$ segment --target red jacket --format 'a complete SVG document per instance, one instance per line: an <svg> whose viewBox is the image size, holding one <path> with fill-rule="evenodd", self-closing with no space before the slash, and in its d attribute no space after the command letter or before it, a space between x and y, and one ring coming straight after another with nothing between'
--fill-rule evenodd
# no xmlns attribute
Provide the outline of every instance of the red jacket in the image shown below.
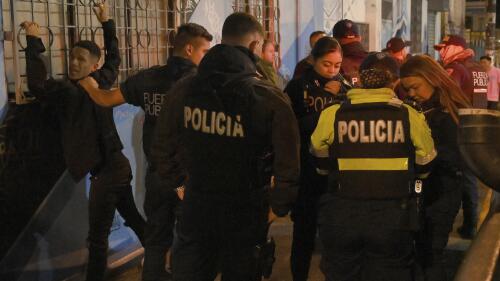
<svg viewBox="0 0 500 281"><path fill-rule="evenodd" d="M479 64L472 60L474 53L467 50L453 57L452 61L447 63L444 68L457 83L464 93L469 98L474 108L487 108L487 92L488 78L486 70Z"/></svg>

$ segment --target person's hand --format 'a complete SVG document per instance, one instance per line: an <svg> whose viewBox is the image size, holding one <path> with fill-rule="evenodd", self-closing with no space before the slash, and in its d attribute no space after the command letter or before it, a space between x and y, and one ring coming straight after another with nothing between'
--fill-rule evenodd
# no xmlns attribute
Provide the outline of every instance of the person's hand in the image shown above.
<svg viewBox="0 0 500 281"><path fill-rule="evenodd" d="M28 21L24 21L20 26L26 30L26 36L30 36L39 37L40 32L40 28L38 24L35 22Z"/></svg>
<svg viewBox="0 0 500 281"><path fill-rule="evenodd" d="M183 200L184 196L184 192L185 190L184 186L182 186L175 189L175 190L180 200Z"/></svg>
<svg viewBox="0 0 500 281"><path fill-rule="evenodd" d="M339 92L341 87L341 83L338 81L328 81L330 82L326 83L325 88L326 91L334 95L337 95Z"/></svg>
<svg viewBox="0 0 500 281"><path fill-rule="evenodd" d="M275 186L275 178L276 177L272 176L270 182L270 187L272 190Z"/></svg>
<svg viewBox="0 0 500 281"><path fill-rule="evenodd" d="M268 223L272 223L274 221L278 218L276 214L272 211L272 208L269 208L268 217Z"/></svg>
<svg viewBox="0 0 500 281"><path fill-rule="evenodd" d="M98 83L93 77L89 76L87 76L87 77L78 81L79 84L85 89L97 89L99 88L99 84Z"/></svg>
<svg viewBox="0 0 500 281"><path fill-rule="evenodd" d="M104 0L100 3L96 2L93 8L94 12L101 23L107 22L109 19L108 6L105 2Z"/></svg>

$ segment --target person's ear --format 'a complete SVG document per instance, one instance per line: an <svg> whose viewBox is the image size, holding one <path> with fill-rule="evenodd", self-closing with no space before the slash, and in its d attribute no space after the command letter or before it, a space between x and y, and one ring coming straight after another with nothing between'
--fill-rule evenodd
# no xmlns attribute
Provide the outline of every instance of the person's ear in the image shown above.
<svg viewBox="0 0 500 281"><path fill-rule="evenodd" d="M256 40L252 41L249 45L249 50L253 53L255 53L257 47L258 41L254 41Z"/></svg>
<svg viewBox="0 0 500 281"><path fill-rule="evenodd" d="M187 56L189 57L193 54L194 48L195 47L191 44L187 44L184 49Z"/></svg>
<svg viewBox="0 0 500 281"><path fill-rule="evenodd" d="M99 60L97 60L97 62L93 64L92 68L92 72L93 72L99 69Z"/></svg>

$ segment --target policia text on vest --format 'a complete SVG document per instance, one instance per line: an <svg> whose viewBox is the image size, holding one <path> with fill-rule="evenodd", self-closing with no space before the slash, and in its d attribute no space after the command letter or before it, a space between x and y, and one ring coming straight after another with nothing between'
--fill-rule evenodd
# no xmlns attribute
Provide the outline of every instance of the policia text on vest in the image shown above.
<svg viewBox="0 0 500 281"><path fill-rule="evenodd" d="M347 93L350 101L341 105L334 105L326 109L322 113L316 129L311 138L311 151L317 160L319 174L331 174L329 190L343 189L340 193L349 197L370 198L403 198L410 194L410 187L415 177L420 177L428 172L428 165L436 156L430 130L426 123L424 116L394 97L393 91L389 89L368 90L364 89L356 89Z"/></svg>
<svg viewBox="0 0 500 281"><path fill-rule="evenodd" d="M208 134L217 134L220 136L235 137L244 138L244 130L241 121L241 115L231 116L223 112L208 111L203 109L186 106L184 108L184 127L193 129L193 130Z"/></svg>
<svg viewBox="0 0 500 281"><path fill-rule="evenodd" d="M400 120L395 121L378 119L380 120L370 120L369 122L356 120L346 121L340 121L338 124L338 137L340 143L344 143L344 138L347 137L351 143L405 143L405 136L403 128L403 122Z"/></svg>

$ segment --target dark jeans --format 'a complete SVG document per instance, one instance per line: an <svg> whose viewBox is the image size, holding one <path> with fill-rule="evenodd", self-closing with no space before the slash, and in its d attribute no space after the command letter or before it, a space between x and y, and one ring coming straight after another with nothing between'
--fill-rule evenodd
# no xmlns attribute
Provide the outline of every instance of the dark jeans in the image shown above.
<svg viewBox="0 0 500 281"><path fill-rule="evenodd" d="M143 281L164 280L167 275L165 268L166 263L166 259L165 255L172 245L173 241L173 234L176 217L175 210L180 201L176 193L171 190L163 190L159 184L159 179L157 173L148 170L146 174L145 187L146 185L146 192L144 204L144 208L147 218L147 222L145 230L145 256L142 275Z"/></svg>
<svg viewBox="0 0 500 281"><path fill-rule="evenodd" d="M256 246L262 239L262 234L266 232L268 207L267 201L263 196L249 197L242 199L218 198L219 196L208 196L192 193L187 188L184 200L181 206L182 214L177 225L176 236L172 251L172 265L174 281L203 281L214 280L218 272L221 272L223 281L249 281L260 280L256 256Z"/></svg>
<svg viewBox="0 0 500 281"><path fill-rule="evenodd" d="M460 207L461 197L461 176L443 172L440 168L436 168L431 176L424 184L424 209L425 214L424 223L419 236L416 242L416 247L419 252L420 261L426 277L426 281L441 281L448 280L446 275L444 250L447 244L450 232L452 231L454 221Z"/></svg>
<svg viewBox="0 0 500 281"><path fill-rule="evenodd" d="M309 168L302 166L301 180L301 184L296 202L292 211L293 229L293 237L291 251L291 257L290 261L293 281L306 281L308 277L311 261L315 246L315 242L317 230L318 202L321 195L325 191L327 183L327 177L318 175L314 168Z"/></svg>
<svg viewBox="0 0 500 281"><path fill-rule="evenodd" d="M478 194L477 179L469 169L465 169L463 173L461 186L462 188L462 198L463 220L463 224L462 226L465 231L475 231L478 219Z"/></svg>
<svg viewBox="0 0 500 281"><path fill-rule="evenodd" d="M88 245L89 255L87 269L87 281L97 281L104 280L104 276L107 265L107 260L108 238L115 214L116 209L124 219L126 225L132 228L140 240L143 241L143 234L145 223L143 219L137 210L134 200L130 183L132 178L130 164L121 152L110 157L105 166L95 175L91 177L91 182L89 200L89 224Z"/></svg>
<svg viewBox="0 0 500 281"><path fill-rule="evenodd" d="M379 281L398 281L413 280L412 274L413 266L413 237L409 225L409 218L411 210L408 200L368 200L346 199L327 193L320 199L319 228L319 233L323 248L322 258L320 267L325 276L327 281L357 281L362 280Z"/></svg>

